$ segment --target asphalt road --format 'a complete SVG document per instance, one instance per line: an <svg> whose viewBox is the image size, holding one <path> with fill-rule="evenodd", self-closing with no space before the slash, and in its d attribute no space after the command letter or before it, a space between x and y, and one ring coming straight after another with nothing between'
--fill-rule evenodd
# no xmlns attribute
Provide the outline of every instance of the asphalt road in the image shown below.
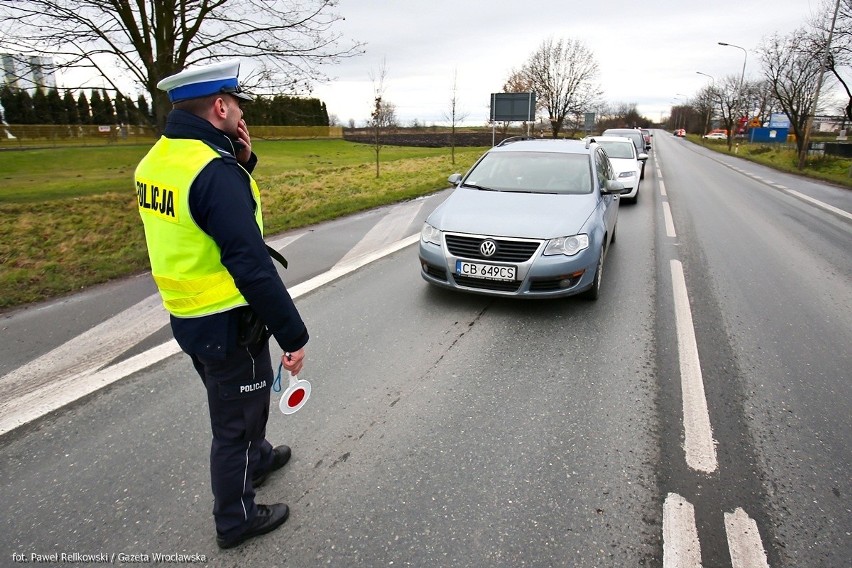
<svg viewBox="0 0 852 568"><path fill-rule="evenodd" d="M0 324L0 406L5 432L0 439L0 509L7 522L0 536L0 565L42 560L44 565L88 565L99 553L116 565L156 563L156 554L185 554L210 566L699 566L840 567L852 560L850 421L852 313L852 193L716 155L658 130L638 202L620 207L617 241L606 261L601 300L595 303L573 300L520 302L431 289L420 279L412 236L446 193L270 238L291 262L284 277L312 334L304 373L313 386L310 402L292 417L273 411L267 436L293 447L293 460L259 491L259 502L289 502L292 516L282 529L228 552L216 549L208 471L209 425L203 389L187 358L168 347L170 336L149 275L111 284L66 299L5 314ZM31 421L53 405L62 407Z"/></svg>

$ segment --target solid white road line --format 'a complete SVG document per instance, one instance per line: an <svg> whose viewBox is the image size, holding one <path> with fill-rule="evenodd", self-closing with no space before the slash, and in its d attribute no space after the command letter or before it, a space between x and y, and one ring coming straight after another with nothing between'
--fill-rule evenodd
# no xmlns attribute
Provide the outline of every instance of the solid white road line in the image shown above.
<svg viewBox="0 0 852 568"><path fill-rule="evenodd" d="M739 173L765 184L785 192L792 196L811 204L826 211L842 217L846 219L852 220L852 214L844 210L838 208L785 186L773 180L765 178L720 160L720 163Z"/></svg>
<svg viewBox="0 0 852 568"><path fill-rule="evenodd" d="M666 198L667 194L664 181L660 178L659 182L660 195Z"/></svg>
<svg viewBox="0 0 852 568"><path fill-rule="evenodd" d="M693 323L682 264L676 260L670 261L676 321L682 390L685 438L684 446L687 465L693 469L709 473L718 469L715 444L713 439Z"/></svg>
<svg viewBox="0 0 852 568"><path fill-rule="evenodd" d="M676 236L675 228L673 223L673 219L669 203L667 202L662 203L664 219L667 237L675 238Z"/></svg>
<svg viewBox="0 0 852 568"><path fill-rule="evenodd" d="M694 506L676 493L669 493L664 503L663 520L663 568L701 568L701 556L700 547L695 520Z"/></svg>
<svg viewBox="0 0 852 568"><path fill-rule="evenodd" d="M363 254L351 260L344 264L338 264L330 270L311 279L289 288L290 294L293 299L306 294L328 283L354 271L372 262L408 246L418 242L420 238L420 233L402 239L373 252L367 254Z"/></svg>
<svg viewBox="0 0 852 568"><path fill-rule="evenodd" d="M725 513L724 518L729 550L733 568L769 568L765 550L763 546L756 522L748 516L742 508L737 508L734 513Z"/></svg>
<svg viewBox="0 0 852 568"><path fill-rule="evenodd" d="M852 221L852 214L831 205L830 205L791 189L785 188L784 191L798 198L825 210L843 217Z"/></svg>

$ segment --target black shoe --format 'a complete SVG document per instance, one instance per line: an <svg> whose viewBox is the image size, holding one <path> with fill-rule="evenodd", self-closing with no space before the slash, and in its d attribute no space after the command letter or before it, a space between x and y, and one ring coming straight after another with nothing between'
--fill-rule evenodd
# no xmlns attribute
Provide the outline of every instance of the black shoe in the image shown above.
<svg viewBox="0 0 852 568"><path fill-rule="evenodd" d="M291 448L285 445L276 446L272 451L272 462L268 469L262 473L252 478L252 486L256 488L260 487L266 480L270 473L282 468L289 460L291 456Z"/></svg>
<svg viewBox="0 0 852 568"><path fill-rule="evenodd" d="M268 505L257 504L257 514L242 534L235 538L227 540L217 534L217 543L220 549L227 549L235 547L241 544L247 540L270 532L281 526L287 519L289 515L289 509L287 505L282 503Z"/></svg>

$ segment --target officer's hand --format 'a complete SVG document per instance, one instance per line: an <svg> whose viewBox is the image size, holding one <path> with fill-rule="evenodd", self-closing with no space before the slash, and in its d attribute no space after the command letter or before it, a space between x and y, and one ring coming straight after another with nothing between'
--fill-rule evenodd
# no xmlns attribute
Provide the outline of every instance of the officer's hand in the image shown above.
<svg viewBox="0 0 852 568"><path fill-rule="evenodd" d="M237 128L238 140L243 144L243 148L236 155L237 160L241 163L247 163L251 157L252 152L250 135L245 120L241 119L238 124Z"/></svg>
<svg viewBox="0 0 852 568"><path fill-rule="evenodd" d="M305 354L304 347L294 352L286 352L282 355L281 362L284 368L292 374L296 375L302 370Z"/></svg>

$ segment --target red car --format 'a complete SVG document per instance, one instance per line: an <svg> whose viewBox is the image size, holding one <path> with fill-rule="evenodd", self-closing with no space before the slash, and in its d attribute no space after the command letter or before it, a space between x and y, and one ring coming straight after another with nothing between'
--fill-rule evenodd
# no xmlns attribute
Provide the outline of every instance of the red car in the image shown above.
<svg viewBox="0 0 852 568"><path fill-rule="evenodd" d="M685 129L676 129L674 132L674 136L680 137L684 137L686 136L686 132Z"/></svg>

